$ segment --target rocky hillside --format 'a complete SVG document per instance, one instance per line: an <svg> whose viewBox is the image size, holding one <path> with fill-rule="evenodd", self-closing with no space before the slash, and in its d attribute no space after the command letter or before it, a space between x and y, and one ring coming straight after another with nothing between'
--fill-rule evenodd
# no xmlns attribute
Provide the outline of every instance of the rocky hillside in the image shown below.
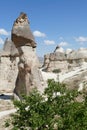
<svg viewBox="0 0 87 130"><path fill-rule="evenodd" d="M67 49L65 52L64 49L58 46L57 46L54 52L46 55L44 57L44 65L42 70L42 75L45 75L44 80L47 80L48 78L52 79L52 78L58 81L66 83L67 85L70 89L75 88L73 89L78 88L78 90L82 90L82 88L87 86L87 50L86 48L82 49L84 48L77 49L79 50L75 50Z"/></svg>
<svg viewBox="0 0 87 130"><path fill-rule="evenodd" d="M71 71L76 67L79 67L85 63L87 63L87 49L79 48L81 49L75 50L67 49L66 51L62 50L64 49L62 48L58 46L57 46L54 52L49 54L46 54L44 57L44 67L45 71L50 72L54 71L55 69L59 70L63 73L65 73Z"/></svg>

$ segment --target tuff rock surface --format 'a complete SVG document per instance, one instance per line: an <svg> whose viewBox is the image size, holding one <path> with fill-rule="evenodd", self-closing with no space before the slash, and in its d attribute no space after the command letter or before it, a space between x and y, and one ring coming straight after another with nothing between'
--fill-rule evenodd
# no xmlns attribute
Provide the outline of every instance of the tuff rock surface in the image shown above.
<svg viewBox="0 0 87 130"><path fill-rule="evenodd" d="M16 82L16 87L15 85L14 93L19 97L21 97L22 94L29 94L29 93L33 87L37 87L39 89L37 90L43 91L42 88L43 84L42 86L43 80L41 74L39 70L39 61L36 54L36 45L33 35L30 30L29 26L29 22L26 14L24 13L22 13L16 20L13 25L12 32L12 40L17 48L19 53L19 57L18 70L18 74Z"/></svg>
<svg viewBox="0 0 87 130"><path fill-rule="evenodd" d="M68 50L64 51L63 48L57 46L54 52L46 55L44 57L44 65L45 71L50 72L51 72L56 69L59 69L64 73L74 69L74 67L78 67L87 62L87 49L83 49L83 48L76 50L66 49Z"/></svg>
<svg viewBox="0 0 87 130"><path fill-rule="evenodd" d="M78 91L81 91L84 87L87 88L87 49L85 48L81 48L77 50L74 50L68 49L65 51L61 48L57 46L54 52L49 54L46 54L44 57L43 73L41 74L44 74L45 72L46 78L44 79L47 79L47 75L52 78L53 78L57 81L65 83L69 89L78 89ZM55 72L53 76L52 77L52 73L55 69L58 70L60 70L60 72L55 74Z"/></svg>
<svg viewBox="0 0 87 130"><path fill-rule="evenodd" d="M32 46L34 49L36 46L36 42L35 44L34 36L33 36L29 26L29 23L27 15L25 13L21 13L19 17L18 17L14 23L12 30L12 35L11 36L12 40L14 43L16 47L27 46Z"/></svg>
<svg viewBox="0 0 87 130"><path fill-rule="evenodd" d="M1 51L0 52L0 93L5 92L13 92L14 87L15 89L15 84L18 72L18 68L17 65L19 61L19 56L18 51L13 43L10 39L6 39L5 43L4 44L3 50Z"/></svg>

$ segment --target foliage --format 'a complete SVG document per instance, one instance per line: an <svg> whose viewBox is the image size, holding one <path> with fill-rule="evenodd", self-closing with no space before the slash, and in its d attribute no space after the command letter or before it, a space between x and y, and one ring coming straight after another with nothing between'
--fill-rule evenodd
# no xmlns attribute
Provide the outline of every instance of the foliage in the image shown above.
<svg viewBox="0 0 87 130"><path fill-rule="evenodd" d="M9 121L10 123L10 119L9 119L5 121L5 127L9 127L10 126Z"/></svg>
<svg viewBox="0 0 87 130"><path fill-rule="evenodd" d="M61 69L55 69L51 72L56 73L60 73L61 71Z"/></svg>
<svg viewBox="0 0 87 130"><path fill-rule="evenodd" d="M79 92L76 90L68 90L65 85L58 82L56 82L53 80L48 80L48 87L47 87L42 95L35 89L28 95L30 96L24 96L22 101L14 101L14 105L16 106L17 110L17 111L12 117L12 123L14 127L13 126L13 130L77 130L87 130L87 95L85 90L84 93ZM79 96L82 95L84 99L84 100L78 102L77 99L78 95Z"/></svg>

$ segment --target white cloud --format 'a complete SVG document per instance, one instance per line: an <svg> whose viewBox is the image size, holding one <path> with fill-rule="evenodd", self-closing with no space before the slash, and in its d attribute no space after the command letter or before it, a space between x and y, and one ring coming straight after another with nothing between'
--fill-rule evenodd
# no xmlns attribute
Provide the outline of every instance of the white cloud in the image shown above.
<svg viewBox="0 0 87 130"><path fill-rule="evenodd" d="M51 40L44 40L44 43L47 45L51 45L55 44L55 41Z"/></svg>
<svg viewBox="0 0 87 130"><path fill-rule="evenodd" d="M46 37L46 34L36 30L36 31L33 32L33 35L36 37Z"/></svg>
<svg viewBox="0 0 87 130"><path fill-rule="evenodd" d="M4 44L4 41L1 37L0 40L0 44Z"/></svg>
<svg viewBox="0 0 87 130"><path fill-rule="evenodd" d="M74 38L76 42L83 42L81 43L86 42L87 42L87 37L79 36L81 37Z"/></svg>
<svg viewBox="0 0 87 130"><path fill-rule="evenodd" d="M7 32L5 29L1 28L0 31L0 35L5 35L6 36L10 35L10 32Z"/></svg>
<svg viewBox="0 0 87 130"><path fill-rule="evenodd" d="M60 41L59 46L68 46L69 45L68 42L61 42Z"/></svg>

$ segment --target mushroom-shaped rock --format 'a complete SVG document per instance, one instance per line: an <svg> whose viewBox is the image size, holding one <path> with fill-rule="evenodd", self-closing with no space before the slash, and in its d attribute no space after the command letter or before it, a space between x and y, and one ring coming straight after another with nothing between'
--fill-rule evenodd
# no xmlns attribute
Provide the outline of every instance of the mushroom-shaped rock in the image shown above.
<svg viewBox="0 0 87 130"><path fill-rule="evenodd" d="M16 47L25 46L30 46L34 48L36 47L36 44L34 40L34 37L30 29L29 24L28 18L26 14L25 13L21 13L20 15L16 20L13 25L11 38L14 43Z"/></svg>

